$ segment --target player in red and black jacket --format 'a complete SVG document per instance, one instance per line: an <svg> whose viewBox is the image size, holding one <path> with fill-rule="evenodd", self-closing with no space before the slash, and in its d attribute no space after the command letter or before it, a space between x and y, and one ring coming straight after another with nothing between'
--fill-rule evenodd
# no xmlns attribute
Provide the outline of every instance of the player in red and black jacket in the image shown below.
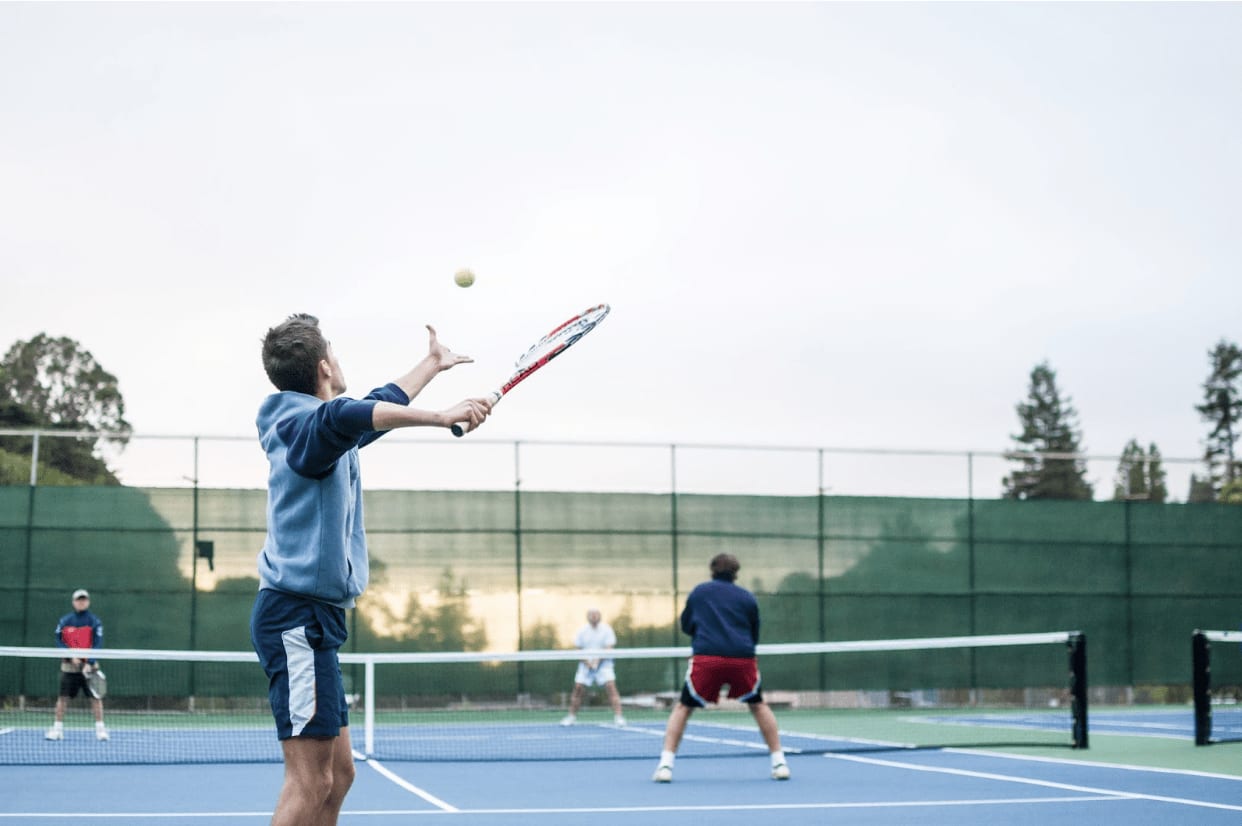
<svg viewBox="0 0 1242 826"><path fill-rule="evenodd" d="M109 740L109 734L104 725L102 700L92 697L86 690L86 675L98 668L95 658L80 658L74 657L61 660L61 676L58 699L56 704L54 725L45 735L47 740L63 740L63 720L68 701L82 692L90 698L95 720L96 738L101 741ZM60 619L55 630L55 639L57 647L79 649L101 649L103 641L103 625L100 619L89 610L90 598L88 591L80 589L73 593L73 611Z"/></svg>

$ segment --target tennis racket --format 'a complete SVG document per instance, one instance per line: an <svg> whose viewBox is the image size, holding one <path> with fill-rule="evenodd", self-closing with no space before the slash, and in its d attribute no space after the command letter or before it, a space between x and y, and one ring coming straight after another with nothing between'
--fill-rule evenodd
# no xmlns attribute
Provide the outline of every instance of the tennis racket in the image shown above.
<svg viewBox="0 0 1242 826"><path fill-rule="evenodd" d="M515 371L501 387L491 393L493 405L520 383L567 349L598 325L611 312L608 304L599 304L582 312L559 325L529 348L515 363ZM459 424L453 424L451 430L454 436L463 436L467 430Z"/></svg>
<svg viewBox="0 0 1242 826"><path fill-rule="evenodd" d="M90 696L98 700L102 700L106 696L107 690L106 676L103 671L97 668L85 674L86 689Z"/></svg>

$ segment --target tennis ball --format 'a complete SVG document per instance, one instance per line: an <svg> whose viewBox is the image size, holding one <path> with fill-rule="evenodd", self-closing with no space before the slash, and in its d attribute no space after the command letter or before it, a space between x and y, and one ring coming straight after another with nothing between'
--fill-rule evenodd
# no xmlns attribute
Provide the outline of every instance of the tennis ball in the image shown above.
<svg viewBox="0 0 1242 826"><path fill-rule="evenodd" d="M464 288L469 287L475 282L475 274L469 269L461 269L456 272L454 276L454 280L457 285Z"/></svg>

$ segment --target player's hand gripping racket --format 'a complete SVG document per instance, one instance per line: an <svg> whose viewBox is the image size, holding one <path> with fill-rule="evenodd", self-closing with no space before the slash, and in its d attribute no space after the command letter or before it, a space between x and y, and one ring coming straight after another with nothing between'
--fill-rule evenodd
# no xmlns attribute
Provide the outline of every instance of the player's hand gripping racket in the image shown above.
<svg viewBox="0 0 1242 826"><path fill-rule="evenodd" d="M515 371L501 387L491 393L493 405L520 383L567 349L595 327L608 315L610 308L608 304L600 304L584 311L564 322L534 344L516 362ZM460 424L452 424L451 431L455 437L463 436L466 431Z"/></svg>
<svg viewBox="0 0 1242 826"><path fill-rule="evenodd" d="M87 692L95 699L102 700L106 696L107 688L106 675L97 667L85 674L85 679Z"/></svg>

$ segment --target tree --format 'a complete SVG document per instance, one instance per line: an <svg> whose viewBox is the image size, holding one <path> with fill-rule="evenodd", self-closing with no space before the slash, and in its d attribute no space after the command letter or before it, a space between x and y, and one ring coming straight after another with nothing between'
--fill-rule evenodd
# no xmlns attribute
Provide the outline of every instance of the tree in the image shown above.
<svg viewBox="0 0 1242 826"><path fill-rule="evenodd" d="M1238 459L1236 449L1239 437L1242 433L1242 351L1237 344L1222 339L1209 353L1211 371L1203 386L1205 403L1195 406L1203 420L1211 424L1212 428L1205 442L1204 460L1208 470L1208 480L1217 496L1224 486L1242 477L1242 462Z"/></svg>
<svg viewBox="0 0 1242 826"><path fill-rule="evenodd" d="M1146 453L1134 438L1124 448L1119 464L1114 487L1114 500L1141 500L1160 503L1166 501L1168 494L1166 482L1166 474L1162 466L1161 456L1158 448L1153 442Z"/></svg>
<svg viewBox="0 0 1242 826"><path fill-rule="evenodd" d="M122 449L127 440L130 427L124 416L124 403L116 377L101 367L91 354L69 337L55 338L41 332L30 340L15 342L0 363L0 426L37 428L52 430L90 430L108 435L89 438L53 438L40 441L40 464L60 471L75 479L92 484L118 484L102 456L105 449ZM0 450L30 453L30 437L8 437L0 441Z"/></svg>
<svg viewBox="0 0 1242 826"><path fill-rule="evenodd" d="M1195 504L1200 503L1210 503L1216 501L1216 494L1212 487L1210 480L1200 477L1196 474L1192 473L1189 482L1189 488L1187 498L1187 503Z"/></svg>
<svg viewBox="0 0 1242 826"><path fill-rule="evenodd" d="M1020 449L1013 458L1021 463L1021 467L1003 480L1004 497L1015 499L1051 499L1090 500L1093 494L1092 485L1085 480L1085 461L1079 458L1047 458L1042 454L1081 454L1080 434L1077 428L1077 413L1068 397L1062 399L1056 383L1056 372L1044 361L1031 371L1028 399L1016 406L1022 429L1021 434L1013 437Z"/></svg>

